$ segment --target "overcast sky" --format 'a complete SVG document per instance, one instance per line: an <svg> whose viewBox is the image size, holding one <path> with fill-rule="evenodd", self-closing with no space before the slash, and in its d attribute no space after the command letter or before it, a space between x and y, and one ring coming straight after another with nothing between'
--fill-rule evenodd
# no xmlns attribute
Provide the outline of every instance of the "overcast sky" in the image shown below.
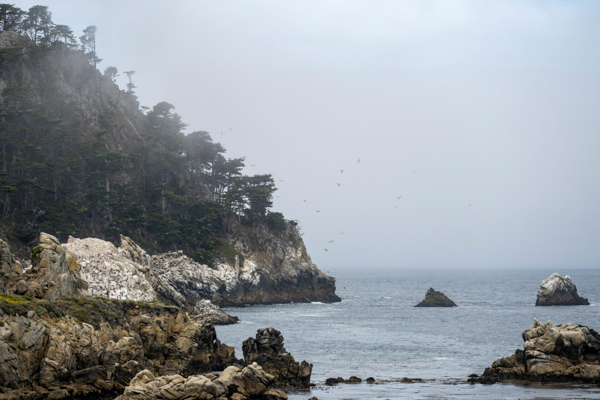
<svg viewBox="0 0 600 400"><path fill-rule="evenodd" d="M549 268L565 273L574 268L600 266L600 2L589 1L191 1L53 1L40 2L50 7L54 22L71 26L78 36L87 25L96 25L99 69L115 65L120 71L135 70L134 80L141 105L151 106L161 101L171 102L191 130L205 130L226 147L228 157L246 157L246 174L272 173L278 184L273 210L300 222L311 258L323 270L351 267L434 268L468 267L475 268ZM25 10L39 1L15 1Z"/></svg>

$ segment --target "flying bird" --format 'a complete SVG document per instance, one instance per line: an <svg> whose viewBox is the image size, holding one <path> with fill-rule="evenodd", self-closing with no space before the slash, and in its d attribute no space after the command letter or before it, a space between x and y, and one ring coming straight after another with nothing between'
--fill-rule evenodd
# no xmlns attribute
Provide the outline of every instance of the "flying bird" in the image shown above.
<svg viewBox="0 0 600 400"><path fill-rule="evenodd" d="M252 167L255 167L254 163L253 165L249 165Z"/></svg>
<svg viewBox="0 0 600 400"><path fill-rule="evenodd" d="M340 173L343 173L344 172L343 168Z"/></svg>
<svg viewBox="0 0 600 400"><path fill-rule="evenodd" d="M337 185L337 186L341 186L338 182Z"/></svg>
<svg viewBox="0 0 600 400"><path fill-rule="evenodd" d="M346 234L345 233L345 232L341 232L340 235Z"/></svg>
<svg viewBox="0 0 600 400"><path fill-rule="evenodd" d="M399 197L396 198L399 199L403 196L399 196Z"/></svg>
<svg viewBox="0 0 600 400"><path fill-rule="evenodd" d="M323 249L327 252L329 250L327 249Z"/></svg>
<svg viewBox="0 0 600 400"><path fill-rule="evenodd" d="M360 163L360 157L357 162L358 163Z"/></svg>
<svg viewBox="0 0 600 400"><path fill-rule="evenodd" d="M221 131L221 134L224 135L223 131Z"/></svg>
<svg viewBox="0 0 600 400"><path fill-rule="evenodd" d="M232 128L228 129L231 131L232 131Z"/></svg>
<svg viewBox="0 0 600 400"><path fill-rule="evenodd" d="M327 241L327 243L332 243L335 241L333 240L329 240L331 241Z"/></svg>
<svg viewBox="0 0 600 400"><path fill-rule="evenodd" d="M303 202L308 202L305 200L303 200Z"/></svg>
<svg viewBox="0 0 600 400"><path fill-rule="evenodd" d="M280 180L278 181L283 182L285 181L280 179Z"/></svg>
<svg viewBox="0 0 600 400"><path fill-rule="evenodd" d="M321 211L319 210L315 211L318 213Z"/></svg>

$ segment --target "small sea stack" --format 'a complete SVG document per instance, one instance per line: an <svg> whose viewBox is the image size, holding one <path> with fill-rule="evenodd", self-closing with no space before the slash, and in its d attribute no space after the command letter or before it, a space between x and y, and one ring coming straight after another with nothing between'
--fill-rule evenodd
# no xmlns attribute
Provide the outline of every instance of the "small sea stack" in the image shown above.
<svg viewBox="0 0 600 400"><path fill-rule="evenodd" d="M583 305L590 305L589 301L585 298L579 296L575 285L567 275L562 276L557 273L554 273L542 282L537 294L536 306L560 306Z"/></svg>
<svg viewBox="0 0 600 400"><path fill-rule="evenodd" d="M429 288L425 295L425 299L414 307L457 307L457 305L450 299L446 295L441 292L436 291L432 288Z"/></svg>

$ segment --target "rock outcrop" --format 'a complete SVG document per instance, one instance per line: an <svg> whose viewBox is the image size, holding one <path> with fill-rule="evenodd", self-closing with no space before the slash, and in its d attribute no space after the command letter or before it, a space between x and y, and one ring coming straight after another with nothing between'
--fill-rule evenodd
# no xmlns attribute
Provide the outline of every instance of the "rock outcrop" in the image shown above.
<svg viewBox="0 0 600 400"><path fill-rule="evenodd" d="M537 294L536 306L558 306L581 305L590 305L589 301L585 298L579 296L576 287L568 275L562 276L557 273L554 273L542 282Z"/></svg>
<svg viewBox="0 0 600 400"><path fill-rule="evenodd" d="M158 375L191 374L221 369L235 362L234 349L218 342L213 325L200 319L190 318L187 313L175 307L158 304L85 297L69 297L55 301L37 300L26 297L1 295L0 301L0 399L83 397L95 394L109 393L120 394L134 376L143 369L147 369Z"/></svg>
<svg viewBox="0 0 600 400"><path fill-rule="evenodd" d="M259 400L280 400L287 399L287 395L281 391L270 388L274 378L255 363L242 369L232 366L228 367L218 377L214 374L194 375L185 378L179 375L173 375L156 377L148 370L141 371L134 377L126 388L123 395L115 400L154 400L163 399L176 400L180 399L193 400L227 399L236 400L254 399Z"/></svg>
<svg viewBox="0 0 600 400"><path fill-rule="evenodd" d="M312 365L303 360L300 364L290 355L283 346L283 337L280 332L271 327L267 328L258 329L255 338L249 338L243 342L242 350L243 350L245 364L250 365L255 362L262 367L265 371L274 376L274 386L279 387L285 387L308 388L310 385L310 379L312 371Z"/></svg>
<svg viewBox="0 0 600 400"><path fill-rule="evenodd" d="M572 324L563 324L557 327L549 321L544 324L535 319L533 325L523 332L524 350L517 350L512 356L496 360L491 368L487 368L481 377L473 376L473 381L484 383L493 383L504 380L565 381L600 383L600 334L584 326Z"/></svg>
<svg viewBox="0 0 600 400"><path fill-rule="evenodd" d="M319 301L340 301L335 294L335 279L320 271L311 261L301 241L293 245L283 241L278 242L273 235L268 241L271 245L259 252L253 252L248 248L245 256L241 253L232 260L222 259L212 267L196 262L181 251L177 251L150 256L139 246L129 238L121 235L121 245L118 249L109 242L94 238L80 239L70 238L64 247L77 254L82 275L89 283L91 295L120 299L129 299L139 301L151 301L158 300L174 304L192 311L201 300L208 300L217 305L235 305Z"/></svg>
<svg viewBox="0 0 600 400"><path fill-rule="evenodd" d="M210 300L201 300L196 303L190 315L198 315L214 325L223 325L234 324L239 321L238 317L229 315L216 305L212 304Z"/></svg>
<svg viewBox="0 0 600 400"><path fill-rule="evenodd" d="M7 260L6 269L11 268L13 272L4 276L9 278L4 281L4 291L21 295L48 300L54 300L65 296L76 295L88 295L88 283L80 276L80 268L75 254L65 249L54 236L41 232L38 245L32 250L32 260L33 266L24 273L19 274L20 265L12 255L7 245L2 247L2 260Z"/></svg>
<svg viewBox="0 0 600 400"><path fill-rule="evenodd" d="M458 306L443 293L436 291L432 288L429 288L425 295L425 299L414 307L456 307Z"/></svg>

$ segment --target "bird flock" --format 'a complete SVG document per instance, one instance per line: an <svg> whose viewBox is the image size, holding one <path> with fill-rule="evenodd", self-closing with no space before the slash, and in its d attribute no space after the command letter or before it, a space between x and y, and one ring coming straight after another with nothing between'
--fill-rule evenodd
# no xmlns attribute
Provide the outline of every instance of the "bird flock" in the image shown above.
<svg viewBox="0 0 600 400"><path fill-rule="evenodd" d="M326 244L330 244L334 243L335 239L326 240ZM357 158L356 164L361 164L361 158ZM396 196L396 200L401 200L403 196L399 195L400 196ZM340 169L339 175L344 174L344 169ZM338 188L342 186L339 182L335 182ZM395 206L390 209L394 210L397 209L399 205L395 205ZM307 199L302 199L303 203L308 203ZM325 252L329 252L329 250L326 246L324 249ZM342 236L347 232L340 232L339 235ZM292 141L296 139L296 137L293 137L289 140ZM256 167L256 164L251 164L250 167ZM284 179L279 179L278 182L284 182ZM319 208L315 213L320 213L321 211ZM472 205L468 203L468 207L471 207ZM221 135L225 136L222 130ZM416 170L411 173L416 174ZM281 196L275 196L275 198L279 198ZM301 233L299 234L302 236L305 234ZM232 131L233 127L228 130Z"/></svg>

